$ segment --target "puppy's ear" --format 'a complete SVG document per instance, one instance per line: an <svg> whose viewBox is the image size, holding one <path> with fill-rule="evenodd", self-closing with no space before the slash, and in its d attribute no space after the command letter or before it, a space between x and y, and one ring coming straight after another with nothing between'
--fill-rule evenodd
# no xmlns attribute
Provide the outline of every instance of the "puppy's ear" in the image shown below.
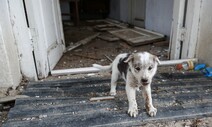
<svg viewBox="0 0 212 127"><path fill-rule="evenodd" d="M155 57L153 58L155 62L159 63L157 64L161 64L161 63L157 56L153 56Z"/></svg>
<svg viewBox="0 0 212 127"><path fill-rule="evenodd" d="M128 58L124 61L126 63L131 62L129 61L133 60L134 57L133 54L130 54Z"/></svg>

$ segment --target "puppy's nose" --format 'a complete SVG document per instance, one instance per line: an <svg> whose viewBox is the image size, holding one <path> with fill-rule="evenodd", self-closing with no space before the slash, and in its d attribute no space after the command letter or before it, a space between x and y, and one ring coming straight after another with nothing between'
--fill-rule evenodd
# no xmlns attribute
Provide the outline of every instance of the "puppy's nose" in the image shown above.
<svg viewBox="0 0 212 127"><path fill-rule="evenodd" d="M144 83L145 83L149 80L145 79L140 80Z"/></svg>

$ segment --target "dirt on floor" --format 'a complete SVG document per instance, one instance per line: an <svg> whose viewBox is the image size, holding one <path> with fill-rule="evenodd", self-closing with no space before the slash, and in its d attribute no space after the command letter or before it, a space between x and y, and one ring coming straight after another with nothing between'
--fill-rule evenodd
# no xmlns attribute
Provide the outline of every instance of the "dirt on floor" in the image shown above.
<svg viewBox="0 0 212 127"><path fill-rule="evenodd" d="M133 47L129 45L123 40L112 41L106 41L101 39L97 37L91 41L87 44L65 53L64 54L54 69L66 69L84 67L89 67L95 63L103 65L107 65L111 63L110 59L114 60L115 56L121 53L129 53L143 51L147 51L159 57L160 60L168 60L168 55L169 41L156 42L151 44ZM64 31L66 43L67 47L75 44L81 40L89 36L99 33L104 36L113 36L109 32L105 31L99 31L95 29L95 25L102 25L107 24L104 22L81 22L80 26L76 27L71 24L67 23L64 24ZM175 121L164 122L156 123L158 122L148 123L142 127L212 127L212 117L208 117L206 118L190 119ZM44 80L50 81L51 80L65 79L69 79L93 77L110 77L110 73L94 73L90 74L67 75L63 76L50 76ZM14 102L4 104L0 104L0 115L1 119L0 124L6 120L7 113L14 103ZM163 72L176 72L175 66L170 66L166 67L158 67L158 73ZM22 85L15 91L17 95L23 90L27 82L23 81ZM7 96L14 93L7 89L0 97Z"/></svg>

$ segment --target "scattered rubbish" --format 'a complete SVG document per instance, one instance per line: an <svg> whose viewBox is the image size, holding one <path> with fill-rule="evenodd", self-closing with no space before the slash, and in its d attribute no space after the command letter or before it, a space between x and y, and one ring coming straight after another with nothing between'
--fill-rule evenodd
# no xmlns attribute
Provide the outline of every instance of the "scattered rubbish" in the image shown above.
<svg viewBox="0 0 212 127"><path fill-rule="evenodd" d="M176 67L177 70L182 70L180 69L189 70L193 70L194 69L194 65L193 61L187 61L180 64L177 64Z"/></svg>
<svg viewBox="0 0 212 127"><path fill-rule="evenodd" d="M101 97L95 97L88 99L91 101L95 101L108 100L114 99L114 96L105 96Z"/></svg>
<svg viewBox="0 0 212 127"><path fill-rule="evenodd" d="M210 67L208 67L204 70L205 76L210 77L212 77L212 68Z"/></svg>
<svg viewBox="0 0 212 127"><path fill-rule="evenodd" d="M104 55L111 63L113 61L109 56L105 55Z"/></svg>
<svg viewBox="0 0 212 127"><path fill-rule="evenodd" d="M98 32L97 34L90 36L78 42L74 45L72 47L72 45L67 47L66 52L69 51L70 51L82 45L84 45L91 41L92 39L96 38L99 34Z"/></svg>
<svg viewBox="0 0 212 127"><path fill-rule="evenodd" d="M91 74L87 74L87 76L94 76L96 74L93 73L89 73Z"/></svg>
<svg viewBox="0 0 212 127"><path fill-rule="evenodd" d="M112 42L120 40L119 38L108 35L101 35L97 37L99 38L106 41Z"/></svg>
<svg viewBox="0 0 212 127"><path fill-rule="evenodd" d="M26 98L30 96L22 95L17 95L15 96L8 96L1 98L0 99L0 103L6 103L7 102L14 101L18 98Z"/></svg>
<svg viewBox="0 0 212 127"><path fill-rule="evenodd" d="M120 43L121 46L127 49L130 49L131 48L128 44L124 43Z"/></svg>
<svg viewBox="0 0 212 127"><path fill-rule="evenodd" d="M194 69L196 71L200 71L204 74L205 74L206 77L212 77L212 67L206 67L206 64L197 64Z"/></svg>
<svg viewBox="0 0 212 127"><path fill-rule="evenodd" d="M163 41L165 39L164 36L165 35L161 35L153 33L152 32L141 28L137 29L131 29L128 28L124 29L117 30L111 31L109 31L110 33L124 40L131 45L134 46L144 45L156 42Z"/></svg>
<svg viewBox="0 0 212 127"><path fill-rule="evenodd" d="M90 59L96 60L100 60L102 59L92 56L86 56L88 55L84 56L86 55L76 54L72 54L75 56L77 56Z"/></svg>
<svg viewBox="0 0 212 127"><path fill-rule="evenodd" d="M3 110L7 110L11 108L11 106L7 105L8 106L3 106Z"/></svg>
<svg viewBox="0 0 212 127"><path fill-rule="evenodd" d="M82 49L77 49L75 50L73 51L75 52L82 52Z"/></svg>
<svg viewBox="0 0 212 127"><path fill-rule="evenodd" d="M102 32L112 30L120 29L121 28L113 24L106 24L104 25L96 25L94 28L97 30Z"/></svg>
<svg viewBox="0 0 212 127"><path fill-rule="evenodd" d="M204 69L206 66L206 64L197 64L194 69L196 71L198 71Z"/></svg>

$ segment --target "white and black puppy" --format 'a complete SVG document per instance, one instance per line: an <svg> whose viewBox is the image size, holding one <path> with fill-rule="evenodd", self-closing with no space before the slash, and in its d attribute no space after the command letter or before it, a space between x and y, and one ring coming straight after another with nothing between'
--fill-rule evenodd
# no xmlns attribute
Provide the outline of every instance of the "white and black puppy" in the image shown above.
<svg viewBox="0 0 212 127"><path fill-rule="evenodd" d="M126 81L126 90L129 106L128 110L128 114L132 117L136 117L138 114L138 109L136 99L136 91L140 86L142 89L142 93L145 100L145 106L147 111L150 116L156 116L157 110L153 105L152 102L151 89L151 85L152 79L155 74L157 70L157 66L160 62L158 58L155 56L147 52L140 52L136 53L130 54L125 53L123 54L119 54L115 59L110 66L102 66L97 64L93 64L93 67L97 68L103 71L112 70L111 83L111 87L110 94L112 95L116 95L116 89L117 81L120 76Z"/></svg>

